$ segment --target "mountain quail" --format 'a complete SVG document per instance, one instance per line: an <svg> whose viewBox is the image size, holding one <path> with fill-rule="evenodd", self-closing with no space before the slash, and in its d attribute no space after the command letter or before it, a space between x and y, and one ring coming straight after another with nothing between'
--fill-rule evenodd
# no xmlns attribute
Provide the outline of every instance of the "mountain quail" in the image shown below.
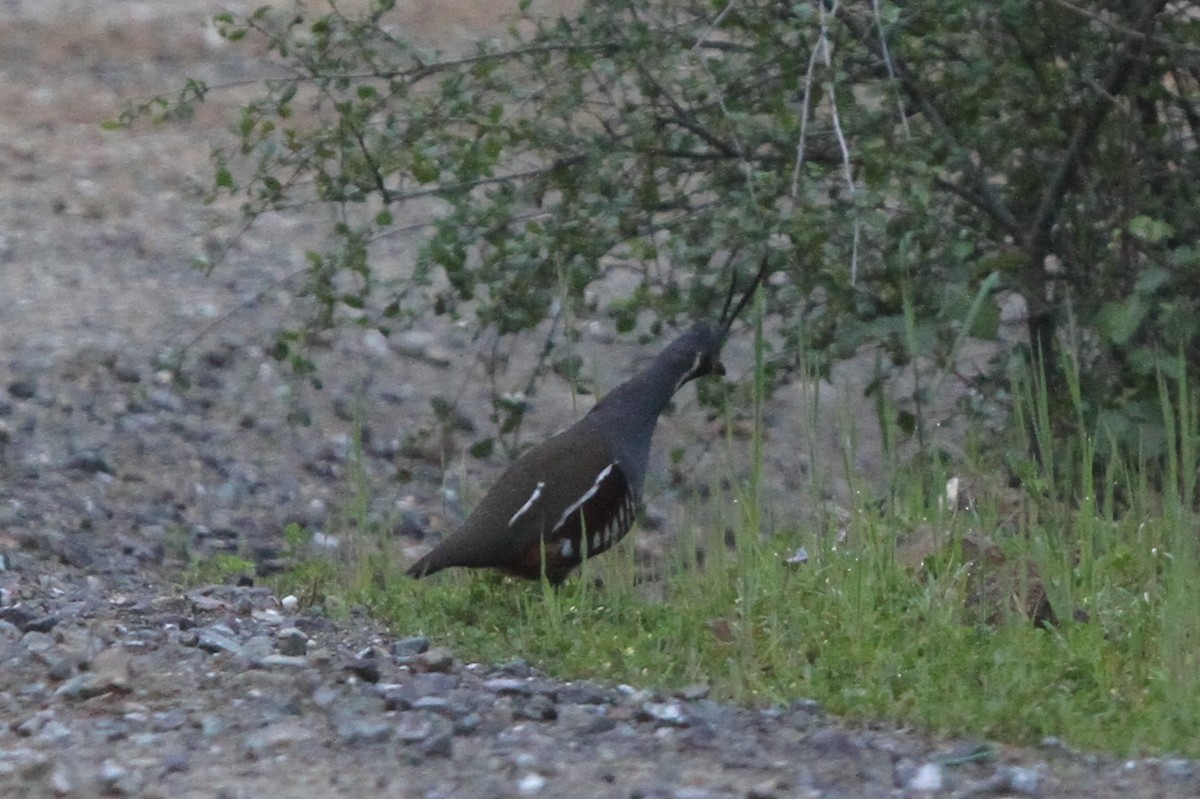
<svg viewBox="0 0 1200 799"><path fill-rule="evenodd" d="M725 374L718 355L733 322L759 284L766 269L766 261L731 315L728 311L736 285L735 278L717 327L698 321L663 350L642 372L608 392L580 421L525 453L501 476L457 532L451 534L407 571L417 579L449 567L493 568L521 578L536 579L544 575L552 585L559 585L580 562L608 550L625 536L633 524L642 493L653 432L660 414L682 385L700 376Z"/></svg>

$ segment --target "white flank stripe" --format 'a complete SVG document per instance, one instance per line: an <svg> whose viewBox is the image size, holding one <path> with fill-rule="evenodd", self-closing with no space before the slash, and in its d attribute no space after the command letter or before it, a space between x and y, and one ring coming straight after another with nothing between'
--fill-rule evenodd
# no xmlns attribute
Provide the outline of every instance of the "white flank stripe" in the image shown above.
<svg viewBox="0 0 1200 799"><path fill-rule="evenodd" d="M517 520L530 509L540 496L546 483L539 481L531 495L528 499L513 515L510 519L507 526L512 527Z"/></svg>
<svg viewBox="0 0 1200 799"><path fill-rule="evenodd" d="M610 473L616 464L615 462L610 464L601 471L589 489L583 494L581 498L567 508L560 517L553 529L556 530L562 526L573 513L574 513L596 494L600 486Z"/></svg>
<svg viewBox="0 0 1200 799"><path fill-rule="evenodd" d="M570 539L563 539L560 543L560 553L563 558L571 558L573 554L573 545Z"/></svg>

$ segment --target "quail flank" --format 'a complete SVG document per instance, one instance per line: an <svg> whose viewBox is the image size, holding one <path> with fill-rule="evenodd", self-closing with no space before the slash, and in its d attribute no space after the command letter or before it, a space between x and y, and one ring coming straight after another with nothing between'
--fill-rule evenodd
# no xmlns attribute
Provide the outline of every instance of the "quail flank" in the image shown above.
<svg viewBox="0 0 1200 799"><path fill-rule="evenodd" d="M577 423L526 452L504 472L461 527L414 564L407 573L417 579L450 567L491 568L530 580L544 576L552 585L559 585L582 561L609 550L630 531L641 499L653 433L657 420L674 394L689 381L708 375L724 375L719 353L732 324L761 281L768 265L765 259L757 275L731 315L728 310L736 287L736 276L717 326L698 321L666 347L643 371L610 391Z"/></svg>

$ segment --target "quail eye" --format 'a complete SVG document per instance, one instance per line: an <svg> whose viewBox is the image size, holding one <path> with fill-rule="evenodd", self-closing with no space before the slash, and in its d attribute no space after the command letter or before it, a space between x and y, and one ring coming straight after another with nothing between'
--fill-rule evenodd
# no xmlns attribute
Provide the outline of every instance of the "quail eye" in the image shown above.
<svg viewBox="0 0 1200 799"><path fill-rule="evenodd" d="M724 366L720 361L718 355L711 353L704 353L699 357L694 371L698 375L725 375L725 370Z"/></svg>

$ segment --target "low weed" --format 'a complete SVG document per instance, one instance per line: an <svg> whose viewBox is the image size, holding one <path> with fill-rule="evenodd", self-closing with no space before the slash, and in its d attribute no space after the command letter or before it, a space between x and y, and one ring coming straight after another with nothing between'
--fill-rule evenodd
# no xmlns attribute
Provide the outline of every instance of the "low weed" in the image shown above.
<svg viewBox="0 0 1200 799"><path fill-rule="evenodd" d="M1102 429L1066 442L1054 442L1043 380L1017 380L1017 433L970 468L1021 475L1020 486L981 490L965 510L930 496L927 486L942 484L949 474L900 470L885 508L866 503L828 529L789 529L780 508L759 508L753 481L727 521L735 530L728 545L724 531L681 532L676 543L680 554L702 545L708 556L676 555L654 599L636 583L631 546L618 547L557 590L488 573L453 571L419 582L405 578L385 536L363 529L357 560L320 588L367 607L403 634L425 633L467 659L496 662L520 657L559 677L595 679L669 690L696 683L707 684L716 698L755 705L816 699L831 713L862 722L890 721L934 732L1030 743L1052 735L1077 746L1122 754L1171 753L1200 757L1200 620L1196 600L1200 564L1196 542L1197 408L1183 380L1162 379L1162 412L1172 455L1165 462L1123 460L1106 444ZM901 542L924 528L951 542L984 535L1012 562L1034 564L1059 624L1036 626L1001 595L993 618L970 608L972 569L956 546L948 546L916 565L898 556ZM767 539L759 534L758 520L769 511L782 531ZM1046 452L1040 462L1015 453ZM787 562L801 546L807 560Z"/></svg>

